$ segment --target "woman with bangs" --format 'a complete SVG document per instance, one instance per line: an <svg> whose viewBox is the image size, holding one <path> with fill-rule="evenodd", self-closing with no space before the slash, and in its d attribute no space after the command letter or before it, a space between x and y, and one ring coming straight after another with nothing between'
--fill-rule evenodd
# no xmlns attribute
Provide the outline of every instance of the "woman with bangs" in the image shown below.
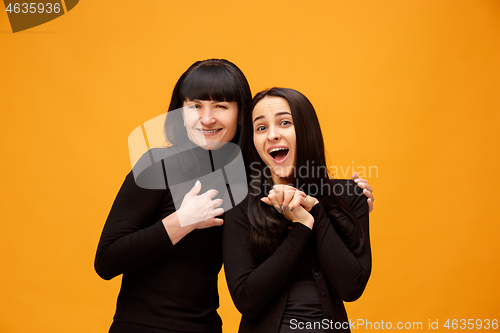
<svg viewBox="0 0 500 333"><path fill-rule="evenodd" d="M361 190L353 181L330 179L327 172L323 139L320 126L313 106L305 96L295 90L282 88L273 88L255 95L244 125L243 135L253 138L254 148L250 150L248 161L251 167L249 194L239 206L227 212L223 240L223 248L226 278L233 301L242 315L239 333L256 333L265 332L276 333L349 331L349 325L343 301L353 301L359 298L363 292L371 273L371 255L368 224L369 208ZM305 175L299 171L305 166L309 172Z"/></svg>
<svg viewBox="0 0 500 333"><path fill-rule="evenodd" d="M109 332L135 333L156 332L170 333L191 332L221 333L222 322L216 310L219 304L217 285L217 277L222 265L223 189L219 189L208 180L196 181L206 175L207 168L218 168L217 163L222 165L233 160L239 146L244 153L252 144L240 134L240 125L245 121L243 117L251 101L251 93L247 80L239 68L227 60L211 59L194 63L180 78L174 88L164 129L170 147L152 149L139 160L133 171L128 174L114 202L102 232L95 259L95 271L104 279L108 280L123 274L122 282L113 323ZM180 206L176 207L173 189L179 183L190 184ZM366 195L372 200L371 187L362 179L359 184L369 190ZM175 177L164 180L169 170L177 170ZM146 167L137 172L137 165ZM150 165L146 161L159 161ZM211 156L207 161L207 151Z"/></svg>
<svg viewBox="0 0 500 333"><path fill-rule="evenodd" d="M173 155L149 166L138 175L131 171L127 176L115 200L103 229L95 260L95 269L102 278L107 279L123 274L122 282L113 323L109 332L221 332L222 322L216 311L219 304L217 286L217 277L222 265L222 201L217 190L195 181L203 176L207 149L224 150L227 142L242 145L238 121L251 100L250 88L244 75L235 65L225 60L197 61L181 76L173 90L165 130L170 147L153 149L152 156ZM164 183L154 189L157 174L163 175L165 169L180 171L175 174L179 182L192 180L191 189L185 196L180 208L176 210L170 185ZM150 150L138 161L133 171L151 156ZM199 222L182 224L182 220Z"/></svg>

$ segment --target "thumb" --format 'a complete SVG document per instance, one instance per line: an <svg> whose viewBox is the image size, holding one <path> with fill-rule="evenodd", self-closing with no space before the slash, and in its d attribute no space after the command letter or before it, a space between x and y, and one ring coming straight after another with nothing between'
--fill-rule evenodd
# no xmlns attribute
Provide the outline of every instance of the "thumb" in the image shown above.
<svg viewBox="0 0 500 333"><path fill-rule="evenodd" d="M269 205L272 205L271 201L266 197L262 197L264 198L261 198L261 201Z"/></svg>
<svg viewBox="0 0 500 333"><path fill-rule="evenodd" d="M191 190L186 194L193 196L194 196L198 195L201 190L201 183L198 179L195 184Z"/></svg>
<svg viewBox="0 0 500 333"><path fill-rule="evenodd" d="M357 178L359 178L359 176L357 172L354 172L351 178L349 179L353 180Z"/></svg>

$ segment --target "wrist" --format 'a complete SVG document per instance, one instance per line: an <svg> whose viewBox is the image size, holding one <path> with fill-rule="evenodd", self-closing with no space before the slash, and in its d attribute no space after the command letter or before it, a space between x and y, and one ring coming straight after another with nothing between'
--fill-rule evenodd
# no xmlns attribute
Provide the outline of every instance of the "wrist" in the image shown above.
<svg viewBox="0 0 500 333"><path fill-rule="evenodd" d="M312 230L313 228L314 222L314 218L313 216L309 216L309 217L305 219L291 221L295 223L300 223L304 225L310 229Z"/></svg>
<svg viewBox="0 0 500 333"><path fill-rule="evenodd" d="M162 222L171 240L174 245L181 239L189 233L194 230L194 225L192 224L185 226L181 226L179 219L178 212L174 212L163 219Z"/></svg>

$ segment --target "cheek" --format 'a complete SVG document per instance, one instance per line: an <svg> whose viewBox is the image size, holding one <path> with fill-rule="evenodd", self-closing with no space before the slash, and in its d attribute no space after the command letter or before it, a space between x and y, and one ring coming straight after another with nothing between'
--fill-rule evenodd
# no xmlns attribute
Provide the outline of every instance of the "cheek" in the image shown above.
<svg viewBox="0 0 500 333"><path fill-rule="evenodd" d="M225 122L225 127L229 129L232 132L236 133L238 125L238 115L237 111L235 111L224 120Z"/></svg>
<svg viewBox="0 0 500 333"><path fill-rule="evenodd" d="M256 149L259 155L263 160L264 158L263 154L262 156L263 149L264 149L261 141L263 141L258 137L260 136L254 136L253 142Z"/></svg>
<svg viewBox="0 0 500 333"><path fill-rule="evenodd" d="M296 134L294 129L293 131L289 137L289 142L293 151L294 154L296 154Z"/></svg>
<svg viewBox="0 0 500 333"><path fill-rule="evenodd" d="M254 134L253 141L254 146L259 154L260 154L258 146L258 140L255 136Z"/></svg>
<svg viewBox="0 0 500 333"><path fill-rule="evenodd" d="M196 114L192 112L184 112L183 115L183 119L184 123L186 126L186 128L190 128L196 124L199 120Z"/></svg>

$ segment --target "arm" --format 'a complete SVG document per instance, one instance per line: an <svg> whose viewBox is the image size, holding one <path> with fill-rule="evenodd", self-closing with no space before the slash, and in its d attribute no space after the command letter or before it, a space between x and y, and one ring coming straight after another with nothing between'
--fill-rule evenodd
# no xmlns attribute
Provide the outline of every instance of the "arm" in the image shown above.
<svg viewBox="0 0 500 333"><path fill-rule="evenodd" d="M314 238L317 254L322 267L328 279L342 299L345 301L353 301L359 298L363 292L369 278L371 271L371 255L369 233L369 218L368 205L362 192L352 181L347 181L348 186L344 186L344 196L359 221L364 233L364 241L363 248L360 254L356 256L348 249L336 231L325 212L323 206L320 204L315 205L310 212L315 218Z"/></svg>
<svg viewBox="0 0 500 333"><path fill-rule="evenodd" d="M255 317L261 310L276 294L283 285L298 261L311 234L311 229L301 223L295 223L287 236L272 255L259 265L250 251L247 229L249 223L246 212L241 207L246 207L246 200L244 202L226 213L226 222L223 237L223 251L225 267L226 280L234 303L240 312L247 317Z"/></svg>
<svg viewBox="0 0 500 333"><path fill-rule="evenodd" d="M217 194L217 190L210 190L198 196L202 186L200 182L196 182L195 186L185 195L180 208L176 211L169 190L163 190L143 189L137 185L131 172L126 178L116 198L103 230L96 254L95 265L96 272L104 279L110 279L118 275L135 269L151 262L161 255L171 250L174 245L193 230L222 225L223 220L215 217L223 213L223 208L216 208L222 204L222 199L212 199ZM159 163L152 166L162 168ZM166 206L164 200L169 202Z"/></svg>
<svg viewBox="0 0 500 333"><path fill-rule="evenodd" d="M167 194L167 190L150 190L141 188L136 185L133 175L129 172L114 202L102 232L95 259L95 270L102 278L108 280L118 275L138 268L154 260L159 256L170 250L173 246L161 219L154 221L160 209L163 198Z"/></svg>

